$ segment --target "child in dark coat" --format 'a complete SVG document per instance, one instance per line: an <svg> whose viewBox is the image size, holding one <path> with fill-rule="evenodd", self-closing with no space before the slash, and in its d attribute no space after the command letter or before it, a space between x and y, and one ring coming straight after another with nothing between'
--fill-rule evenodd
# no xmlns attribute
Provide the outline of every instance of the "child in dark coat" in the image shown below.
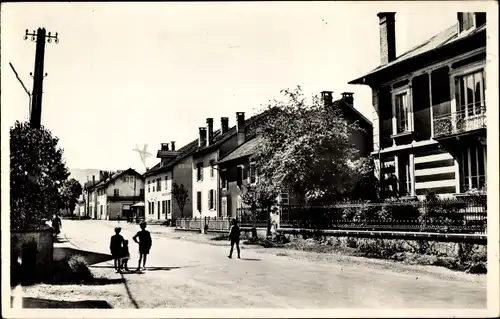
<svg viewBox="0 0 500 319"><path fill-rule="evenodd" d="M121 264L123 268L125 271L129 271L128 266L128 261L130 258L130 256L128 244L128 240L124 240L123 243L121 258Z"/></svg>
<svg viewBox="0 0 500 319"><path fill-rule="evenodd" d="M115 231L115 235L112 236L110 242L110 251L112 256L114 260L114 267L118 272L121 271L121 264L120 260L122 255L122 246L124 239L120 234L121 230L121 228L116 226Z"/></svg>
<svg viewBox="0 0 500 319"><path fill-rule="evenodd" d="M234 245L236 245L237 252L238 256L238 259L240 259L240 249L239 245L240 237L240 229L238 225L237 226L237 221L236 219L232 219L231 223L232 225L230 229L229 239L230 243L231 246L230 251L228 258L232 258L232 256Z"/></svg>

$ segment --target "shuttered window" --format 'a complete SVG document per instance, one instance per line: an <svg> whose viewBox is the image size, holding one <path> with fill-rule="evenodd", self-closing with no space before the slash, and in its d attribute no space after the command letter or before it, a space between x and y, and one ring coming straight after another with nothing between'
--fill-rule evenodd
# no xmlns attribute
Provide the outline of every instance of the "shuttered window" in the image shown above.
<svg viewBox="0 0 500 319"><path fill-rule="evenodd" d="M201 191L198 191L197 194L197 209L200 213L202 209L202 195Z"/></svg>

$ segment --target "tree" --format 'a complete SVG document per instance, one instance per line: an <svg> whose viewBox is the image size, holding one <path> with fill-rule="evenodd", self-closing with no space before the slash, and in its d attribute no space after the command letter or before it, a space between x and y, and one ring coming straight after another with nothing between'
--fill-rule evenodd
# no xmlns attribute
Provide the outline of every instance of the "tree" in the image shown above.
<svg viewBox="0 0 500 319"><path fill-rule="evenodd" d="M14 126L10 128L10 177L11 211L10 219L12 229L27 229L41 224L43 219L50 218L52 214L56 212L60 206L60 191L64 182L69 177L69 172L62 158L63 150L58 147L58 138L53 136L51 132L43 127L38 128L32 128L29 123L16 121Z"/></svg>
<svg viewBox="0 0 500 319"><path fill-rule="evenodd" d="M67 209L73 214L76 206L77 201L83 190L81 185L76 179L72 178L64 182L61 192L62 202L62 208Z"/></svg>
<svg viewBox="0 0 500 319"><path fill-rule="evenodd" d="M179 185L175 182L174 182L172 186L172 195L178 206L181 213L181 217L183 217L183 214L184 208L189 198L189 193L188 191L183 184Z"/></svg>
<svg viewBox="0 0 500 319"><path fill-rule="evenodd" d="M256 227L257 215L259 211L264 215L267 222L267 226L268 234L270 233L271 223L271 208L276 204L277 194L275 186L271 183L262 178L258 183L254 184L246 184L243 189L244 190L241 196L242 203L249 207L252 215L253 225L254 229ZM253 230L255 238L256 232Z"/></svg>
<svg viewBox="0 0 500 319"><path fill-rule="evenodd" d="M323 202L345 198L356 184L358 151L349 141L350 134L356 130L362 130L357 123L349 124L344 120L341 110L331 105L326 105L315 95L309 102L304 96L299 85L295 90L281 90L287 100L273 102L266 108L267 115L259 126L258 132L263 138L254 156L261 174L266 180L273 181L277 188L294 192L298 198L304 198L311 202Z"/></svg>

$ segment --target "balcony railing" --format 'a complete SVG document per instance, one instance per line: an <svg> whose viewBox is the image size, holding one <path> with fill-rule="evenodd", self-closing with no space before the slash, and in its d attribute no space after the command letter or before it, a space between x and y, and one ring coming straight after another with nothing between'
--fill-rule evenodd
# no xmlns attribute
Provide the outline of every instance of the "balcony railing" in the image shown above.
<svg viewBox="0 0 500 319"><path fill-rule="evenodd" d="M470 110L451 113L434 118L434 137L437 138L449 136L486 128L486 108L482 106Z"/></svg>

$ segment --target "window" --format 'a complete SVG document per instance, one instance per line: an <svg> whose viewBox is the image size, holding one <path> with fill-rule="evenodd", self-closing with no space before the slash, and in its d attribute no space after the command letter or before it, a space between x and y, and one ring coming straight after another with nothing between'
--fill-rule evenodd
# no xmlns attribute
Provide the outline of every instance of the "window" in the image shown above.
<svg viewBox="0 0 500 319"><path fill-rule="evenodd" d="M211 159L213 160L210 160L210 177L213 178L214 178L215 174L215 160Z"/></svg>
<svg viewBox="0 0 500 319"><path fill-rule="evenodd" d="M257 179L257 175L256 166L254 163L251 163L250 166L250 183L252 184L256 183Z"/></svg>
<svg viewBox="0 0 500 319"><path fill-rule="evenodd" d="M150 190L150 185L151 181L148 181L148 188L147 189L149 194Z"/></svg>
<svg viewBox="0 0 500 319"><path fill-rule="evenodd" d="M457 109L460 110L460 114L465 117L471 117L483 113L485 105L485 94L484 75L484 71L482 70L467 75L455 78L456 89Z"/></svg>
<svg viewBox="0 0 500 319"><path fill-rule="evenodd" d="M242 186L243 178L243 166L237 166L237 184L240 188Z"/></svg>
<svg viewBox="0 0 500 319"><path fill-rule="evenodd" d="M479 145L464 149L461 155L460 168L461 188L461 192L465 192L472 189L480 189L485 186L486 178L485 171L487 166L486 163L486 147L482 145Z"/></svg>
<svg viewBox="0 0 500 319"><path fill-rule="evenodd" d="M399 192L401 196L408 196L412 194L412 184L410 170L412 169L410 166L409 160L409 156L405 156L399 156L398 158L399 188Z"/></svg>
<svg viewBox="0 0 500 319"><path fill-rule="evenodd" d="M395 95L395 109L396 125L397 129L396 134L410 131L410 116L408 100L408 94L409 93L406 92Z"/></svg>
<svg viewBox="0 0 500 319"><path fill-rule="evenodd" d="M156 180L152 180L152 192L155 192L155 186Z"/></svg>
<svg viewBox="0 0 500 319"><path fill-rule="evenodd" d="M287 193L281 193L280 196L280 201L281 205L289 205L289 194Z"/></svg>
<svg viewBox="0 0 500 319"><path fill-rule="evenodd" d="M210 210L214 210L215 208L215 191L213 190L209 190L209 195L208 202L209 206L208 204Z"/></svg>
<svg viewBox="0 0 500 319"><path fill-rule="evenodd" d="M167 200L167 208L166 206L167 210L167 214L171 214L171 200Z"/></svg>
<svg viewBox="0 0 500 319"><path fill-rule="evenodd" d="M197 181L202 181L203 179L203 163L199 163L196 165L197 173Z"/></svg>
<svg viewBox="0 0 500 319"><path fill-rule="evenodd" d="M157 185L157 191L161 191L161 178L158 178L156 183Z"/></svg>
<svg viewBox="0 0 500 319"><path fill-rule="evenodd" d="M154 209L155 205L154 207L154 202L151 202L151 214L154 214Z"/></svg>
<svg viewBox="0 0 500 319"><path fill-rule="evenodd" d="M100 205L100 214L102 217L103 213L103 205Z"/></svg>
<svg viewBox="0 0 500 319"><path fill-rule="evenodd" d="M144 189L140 189L140 196L144 196Z"/></svg>
<svg viewBox="0 0 500 319"><path fill-rule="evenodd" d="M158 214L163 213L165 212L161 212L161 203L159 200L157 203Z"/></svg>
<svg viewBox="0 0 500 319"><path fill-rule="evenodd" d="M201 191L198 191L197 194L197 209L200 213L202 209L201 197L202 193L201 195Z"/></svg>
<svg viewBox="0 0 500 319"><path fill-rule="evenodd" d="M115 197L119 196L119 189L114 189L114 195Z"/></svg>
<svg viewBox="0 0 500 319"><path fill-rule="evenodd" d="M227 172L226 170L222 170L220 174L221 178L221 185L222 189L227 189Z"/></svg>
<svg viewBox="0 0 500 319"><path fill-rule="evenodd" d="M460 12L458 13L459 27L459 31L462 32L470 29L470 28L474 27L474 14L471 12Z"/></svg>

